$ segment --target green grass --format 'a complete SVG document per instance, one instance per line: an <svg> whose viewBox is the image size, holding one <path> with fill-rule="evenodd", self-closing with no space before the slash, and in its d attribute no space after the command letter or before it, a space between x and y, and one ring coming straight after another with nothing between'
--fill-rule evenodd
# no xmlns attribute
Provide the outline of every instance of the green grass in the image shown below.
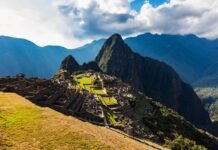
<svg viewBox="0 0 218 150"><path fill-rule="evenodd" d="M116 105L117 104L117 100L115 98L111 97L103 97L102 95L102 101L104 101L104 102L107 106Z"/></svg>
<svg viewBox="0 0 218 150"><path fill-rule="evenodd" d="M107 106L107 105L104 100L102 96L98 96L98 98L102 104L102 105Z"/></svg>
<svg viewBox="0 0 218 150"><path fill-rule="evenodd" d="M110 123L111 125L116 126L121 126L120 122L117 122L116 120L117 116L107 111L106 110L105 115L107 119Z"/></svg>
<svg viewBox="0 0 218 150"><path fill-rule="evenodd" d="M77 84L76 83L76 88L84 89L89 91L97 95L102 104L103 105L108 106L115 105L117 104L117 100L115 98L107 96L107 94L105 90L100 88L95 85L94 85L93 81L94 82L96 78L96 75L91 75L90 77L86 77L85 74L77 74L79 75L74 75L73 79L75 80Z"/></svg>
<svg viewBox="0 0 218 150"><path fill-rule="evenodd" d="M96 75L93 75L89 77L87 77L83 74L77 74L79 75L74 75L74 78L73 78L76 82L76 88L79 88L87 90L97 95L99 100L101 103L103 105L107 107L108 106L110 106L118 104L116 99L114 97L108 96L106 91L97 85L94 85L94 82L96 78ZM105 114L107 119L111 125L115 126L119 126L121 125L119 121L118 123L116 120L117 116L105 110Z"/></svg>
<svg viewBox="0 0 218 150"><path fill-rule="evenodd" d="M106 92L102 89L97 89L93 88L93 92L98 95L106 95Z"/></svg>
<svg viewBox="0 0 218 150"><path fill-rule="evenodd" d="M78 74L80 75L75 75L73 79L75 80L77 84L76 87L76 88L85 89L91 92L93 87L93 83L96 78L96 77L97 76L93 75L89 77L84 77L84 74Z"/></svg>
<svg viewBox="0 0 218 150"><path fill-rule="evenodd" d="M87 84L93 84L93 81L97 78L95 77L97 76L93 75L89 77L84 77L81 75L77 75L74 79L80 84L84 84L82 85Z"/></svg>
<svg viewBox="0 0 218 150"><path fill-rule="evenodd" d="M25 100L17 96L15 97L10 97L10 99L6 99L0 98L0 149L22 149L20 150L29 149L43 149L47 150L58 149L110 149L108 146L99 141L94 140L89 134L85 134L76 130L70 126L71 122L68 117L63 116L63 115L46 108L44 109L38 107ZM7 101L9 104L8 106Z"/></svg>
<svg viewBox="0 0 218 150"><path fill-rule="evenodd" d="M7 129L10 129L18 125L26 124L27 125L35 124L37 122L41 119L41 111L37 109L31 108L22 108L18 111L6 112L1 112L0 116L3 118L0 121L0 126L1 126Z"/></svg>
<svg viewBox="0 0 218 150"><path fill-rule="evenodd" d="M151 148L141 143L135 141L128 138L123 137L123 135L111 131L105 128L93 125L89 123L81 121L72 117L66 116L51 109L43 107L39 107L33 104L27 100L15 94L9 93L0 93L0 150L39 150L37 149L46 150L84 150L97 150L120 149L148 149Z"/></svg>

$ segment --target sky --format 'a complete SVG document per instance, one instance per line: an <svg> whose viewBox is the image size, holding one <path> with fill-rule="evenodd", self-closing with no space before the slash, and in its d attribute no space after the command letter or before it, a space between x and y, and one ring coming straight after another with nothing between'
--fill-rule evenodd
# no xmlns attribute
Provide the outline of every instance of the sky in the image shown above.
<svg viewBox="0 0 218 150"><path fill-rule="evenodd" d="M114 33L120 33L123 37L133 36L147 32L162 34L162 33L169 34L195 34L201 37L212 39L218 38L218 0L18 0L0 0L0 35L3 35L27 39L32 41L41 46L50 45L60 45L69 48L75 48L96 39L105 38Z"/></svg>
<svg viewBox="0 0 218 150"><path fill-rule="evenodd" d="M130 0L131 3L132 1L131 5L132 9L137 10L135 11L139 12L142 6L145 2L145 0ZM154 6L155 7L156 7L166 2L168 2L168 0L150 0L150 2L149 0L150 4Z"/></svg>

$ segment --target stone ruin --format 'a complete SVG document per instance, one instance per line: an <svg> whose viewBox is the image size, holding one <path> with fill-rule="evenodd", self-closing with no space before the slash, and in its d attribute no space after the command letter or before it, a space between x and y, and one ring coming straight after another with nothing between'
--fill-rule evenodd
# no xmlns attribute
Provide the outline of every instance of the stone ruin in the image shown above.
<svg viewBox="0 0 218 150"><path fill-rule="evenodd" d="M5 92L12 92L16 93L20 95L41 106L48 106L59 111L64 113L68 115L71 115L87 120L96 124L103 125L104 120L102 114L102 109L100 104L94 96L94 95L86 91L77 89L69 88L63 84L63 85L50 81L52 80L34 78L12 77L5 78L0 78L0 91Z"/></svg>
<svg viewBox="0 0 218 150"><path fill-rule="evenodd" d="M121 121L123 125L122 127L119 127L111 125L110 126L118 129L123 131L132 136L136 136L139 134L143 135L144 138L146 134L152 135L146 130L141 129L148 129L144 126L140 126L134 122L135 113L134 106L136 101L138 97L143 96L139 93L135 91L132 87L124 83L115 77L113 77L103 74L99 74L99 78L97 75L97 80L103 83L108 95L113 97L117 100L118 104L106 107L101 105L96 95L84 90L74 88L75 83L72 79L72 75L70 75L66 72L61 72L64 74L57 76L51 80L34 78L26 78L21 76L17 77L12 77L0 78L0 91L5 92L14 92L20 95L41 106L47 106L52 108L67 115L71 115L76 117L82 120L87 121L99 125L109 125L105 121L104 110L111 112L117 116L116 121ZM152 116L154 109L150 106L145 108L144 115L148 117Z"/></svg>

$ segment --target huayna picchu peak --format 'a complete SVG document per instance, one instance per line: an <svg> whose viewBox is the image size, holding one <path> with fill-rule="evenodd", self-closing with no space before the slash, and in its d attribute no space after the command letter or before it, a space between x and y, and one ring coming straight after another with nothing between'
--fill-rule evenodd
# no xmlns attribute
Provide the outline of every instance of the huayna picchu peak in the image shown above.
<svg viewBox="0 0 218 150"><path fill-rule="evenodd" d="M168 65L162 62L146 57L141 56L138 54L133 52L129 46L123 41L120 35L114 34L105 42L96 58L96 62L99 66L102 71L110 75L113 75L119 78L124 82L129 84L146 95L178 112L178 113L197 126L204 129L209 131L217 135L216 131L211 129L212 122L210 120L208 113L204 108L200 100L193 90L191 86L182 81L178 74Z"/></svg>

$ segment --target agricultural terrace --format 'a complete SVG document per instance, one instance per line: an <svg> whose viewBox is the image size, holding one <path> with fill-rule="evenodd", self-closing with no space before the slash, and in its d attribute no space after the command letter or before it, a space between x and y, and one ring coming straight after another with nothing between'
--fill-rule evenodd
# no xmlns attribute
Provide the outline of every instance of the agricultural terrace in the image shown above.
<svg viewBox="0 0 218 150"><path fill-rule="evenodd" d="M97 95L98 99L102 105L107 107L108 108L112 108L110 107L116 106L118 105L117 100L113 97L108 95L106 89L104 88L104 84L100 77L100 75L94 73L86 72L88 73L78 74L73 76L74 81L76 81L76 83L75 87L80 89L84 89ZM106 110L104 110L104 113L109 123L114 126L119 126L121 125L119 121L117 119L117 115L111 110L112 111Z"/></svg>

